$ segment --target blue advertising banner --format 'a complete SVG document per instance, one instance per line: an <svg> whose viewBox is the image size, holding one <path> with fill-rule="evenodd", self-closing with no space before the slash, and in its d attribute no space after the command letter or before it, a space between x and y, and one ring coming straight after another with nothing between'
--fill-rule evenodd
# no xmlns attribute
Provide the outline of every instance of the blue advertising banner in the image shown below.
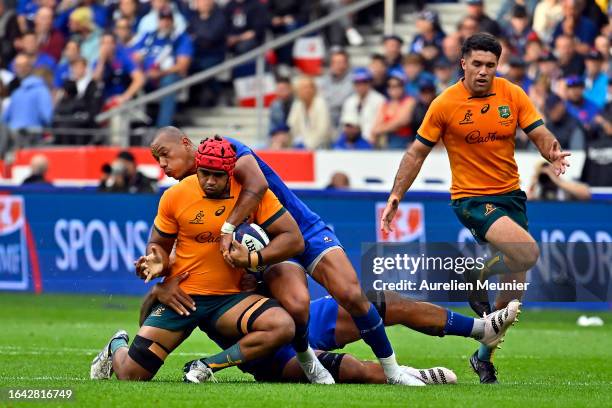
<svg viewBox="0 0 612 408"><path fill-rule="evenodd" d="M134 275L133 261L143 254L157 208L159 195L105 194L74 189L56 189L49 191L11 189L0 196L0 290L15 290L140 295L146 291L146 286ZM456 243L472 241L471 233L458 222L446 200L410 193L400 207L394 226L394 233L383 237L378 228L380 214L387 196L380 193L301 191L297 194L335 230L355 268L360 272L362 243L383 242L443 242ZM529 202L528 210L530 232L538 242L612 242L612 203L601 202ZM612 258L604 258L593 275L611 274ZM312 295L318 297L325 294L319 286L311 285ZM559 255L554 250L541 255L551 258Z"/></svg>

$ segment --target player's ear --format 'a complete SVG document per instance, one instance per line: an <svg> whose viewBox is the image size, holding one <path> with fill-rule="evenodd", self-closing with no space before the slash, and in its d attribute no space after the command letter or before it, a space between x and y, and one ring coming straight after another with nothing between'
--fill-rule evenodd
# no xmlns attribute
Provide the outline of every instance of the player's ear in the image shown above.
<svg viewBox="0 0 612 408"><path fill-rule="evenodd" d="M463 58L461 58L460 63L463 70L465 71L466 65L466 60Z"/></svg>

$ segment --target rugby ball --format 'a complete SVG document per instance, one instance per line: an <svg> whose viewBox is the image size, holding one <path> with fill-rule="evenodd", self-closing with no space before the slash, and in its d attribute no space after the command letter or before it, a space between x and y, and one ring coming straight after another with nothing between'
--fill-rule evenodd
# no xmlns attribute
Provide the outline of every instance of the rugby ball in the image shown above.
<svg viewBox="0 0 612 408"><path fill-rule="evenodd" d="M234 240L235 240L246 246L249 252L254 252L262 249L268 245L270 241L266 233L259 225L252 223L242 223L236 227L233 236ZM261 267L247 268L246 269L252 272L260 272L264 270L266 266L259 266Z"/></svg>

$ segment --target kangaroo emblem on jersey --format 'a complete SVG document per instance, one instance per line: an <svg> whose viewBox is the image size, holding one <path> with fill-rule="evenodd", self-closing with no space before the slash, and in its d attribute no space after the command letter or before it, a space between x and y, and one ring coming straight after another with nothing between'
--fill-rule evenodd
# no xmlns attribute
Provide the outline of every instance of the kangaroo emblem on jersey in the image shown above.
<svg viewBox="0 0 612 408"><path fill-rule="evenodd" d="M466 124L470 124L474 123L472 119L472 115L473 115L472 111L468 109L464 117L459 123L461 125Z"/></svg>
<svg viewBox="0 0 612 408"><path fill-rule="evenodd" d="M501 105L503 106L499 106L498 109L499 114L502 119L506 119L510 117L511 116L511 112L509 106L505 105Z"/></svg>
<svg viewBox="0 0 612 408"><path fill-rule="evenodd" d="M190 225L191 224L203 224L204 213L201 209L190 222L189 220Z"/></svg>
<svg viewBox="0 0 612 408"><path fill-rule="evenodd" d="M488 202L485 206L485 211L484 215L487 216L491 214L491 213L497 209L493 204L489 203Z"/></svg>

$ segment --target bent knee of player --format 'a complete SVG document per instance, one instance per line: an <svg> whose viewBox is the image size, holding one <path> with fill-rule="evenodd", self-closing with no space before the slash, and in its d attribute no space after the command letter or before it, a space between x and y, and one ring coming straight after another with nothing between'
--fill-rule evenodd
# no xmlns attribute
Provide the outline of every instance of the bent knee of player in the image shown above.
<svg viewBox="0 0 612 408"><path fill-rule="evenodd" d="M156 374L150 372L141 366L129 357L127 357L120 366L113 365L113 369L118 380L125 381L150 381Z"/></svg>
<svg viewBox="0 0 612 408"><path fill-rule="evenodd" d="M515 252L513 261L517 263L521 272L526 271L532 268L537 262L540 255L540 251L536 242L530 243L520 244Z"/></svg>
<svg viewBox="0 0 612 408"><path fill-rule="evenodd" d="M346 309L351 315L365 315L368 311L370 307L370 303L359 285L351 285L337 290L334 297L342 307Z"/></svg>
<svg viewBox="0 0 612 408"><path fill-rule="evenodd" d="M310 297L307 291L302 292L292 293L288 296L286 296L282 299L277 299L292 318L296 324L300 324L305 325L308 321L309 315Z"/></svg>
<svg viewBox="0 0 612 408"><path fill-rule="evenodd" d="M269 338L267 343L272 347L275 347L289 343L295 337L295 324L293 318L283 309L279 307L269 309L259 318L264 320L261 323Z"/></svg>

